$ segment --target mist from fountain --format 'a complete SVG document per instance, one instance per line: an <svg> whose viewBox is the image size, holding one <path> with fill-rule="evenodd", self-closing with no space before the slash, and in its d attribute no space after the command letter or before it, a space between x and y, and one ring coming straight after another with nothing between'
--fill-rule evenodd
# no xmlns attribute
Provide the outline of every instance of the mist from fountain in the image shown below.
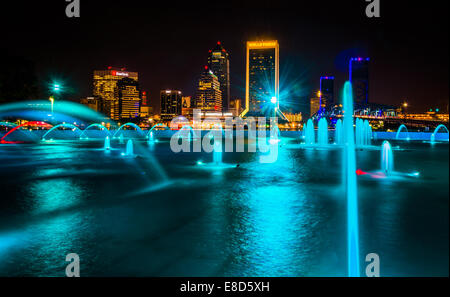
<svg viewBox="0 0 450 297"><path fill-rule="evenodd" d="M368 121L357 118L356 121L356 146L358 147L362 147L371 145L372 133L372 129Z"/></svg>
<svg viewBox="0 0 450 297"><path fill-rule="evenodd" d="M124 138L123 134L124 133L120 134L119 138L119 142L120 144L124 144Z"/></svg>

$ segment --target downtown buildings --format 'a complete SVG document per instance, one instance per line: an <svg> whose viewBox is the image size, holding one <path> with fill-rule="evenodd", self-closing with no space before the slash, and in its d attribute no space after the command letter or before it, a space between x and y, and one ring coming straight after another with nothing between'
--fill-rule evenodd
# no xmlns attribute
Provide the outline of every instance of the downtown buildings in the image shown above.
<svg viewBox="0 0 450 297"><path fill-rule="evenodd" d="M218 77L206 66L200 77L198 83L195 99L195 105L197 109L201 109L203 111L222 111L222 92L220 88L220 83Z"/></svg>
<svg viewBox="0 0 450 297"><path fill-rule="evenodd" d="M125 69L114 69L109 66L107 70L95 70L93 76L93 94L95 99L99 101L100 111L108 117L113 120L131 119L139 117L140 107L140 102L141 98L138 80L138 73L125 71Z"/></svg>
<svg viewBox="0 0 450 297"><path fill-rule="evenodd" d="M357 58L351 58L349 64L349 80L352 84L353 90L353 99L355 104L362 105L369 103L369 58L355 57Z"/></svg>
<svg viewBox="0 0 450 297"><path fill-rule="evenodd" d="M165 121L169 121L178 116L182 114L182 92L178 90L160 90L161 113L161 120Z"/></svg>
<svg viewBox="0 0 450 297"><path fill-rule="evenodd" d="M222 47L221 42L217 42L217 44L215 48L209 51L208 60L208 67L217 78L220 85L221 97L222 97L221 110L226 112L230 106L230 64L229 55L227 51Z"/></svg>

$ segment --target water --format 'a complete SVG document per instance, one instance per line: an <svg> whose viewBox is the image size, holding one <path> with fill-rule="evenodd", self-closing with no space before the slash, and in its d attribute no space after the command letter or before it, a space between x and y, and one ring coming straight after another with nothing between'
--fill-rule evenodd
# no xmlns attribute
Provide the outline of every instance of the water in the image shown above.
<svg viewBox="0 0 450 297"><path fill-rule="evenodd" d="M305 127L304 128L305 140L305 144L312 145L314 145L316 142L315 137L315 133L314 124L312 120L310 118L307 122Z"/></svg>
<svg viewBox="0 0 450 297"><path fill-rule="evenodd" d="M381 157L381 162L380 160L381 166L381 171L387 175L385 176L389 176L394 170L394 160L392 148L389 142L385 140L382 144Z"/></svg>
<svg viewBox="0 0 450 297"><path fill-rule="evenodd" d="M356 167L355 146L353 122L353 104L352 87L350 82L346 82L344 86L343 98L344 122L344 129L345 143L343 157L343 179L345 182L345 189L347 201L347 250L348 272L348 276L353 277L360 277L360 268L359 264L360 260L359 245L359 233L358 210L358 191L356 175ZM357 124L357 132L358 130L358 124L361 125L361 120Z"/></svg>
<svg viewBox="0 0 450 297"><path fill-rule="evenodd" d="M435 137L436 139L436 134L442 129L446 130L447 134L449 134L449 131L445 125L439 125L439 127L438 125L431 136L431 140L430 138L431 143L435 143L436 142ZM448 137L447 140L448 142Z"/></svg>
<svg viewBox="0 0 450 297"><path fill-rule="evenodd" d="M323 146L328 144L328 124L326 118L322 118L319 120L318 127L318 144Z"/></svg>
<svg viewBox="0 0 450 297"><path fill-rule="evenodd" d="M109 150L111 149L110 140L109 136L106 136L104 144L104 150Z"/></svg>
<svg viewBox="0 0 450 297"><path fill-rule="evenodd" d="M130 138L127 142L126 146L126 150L125 155L128 156L134 156L133 142Z"/></svg>
<svg viewBox="0 0 450 297"><path fill-rule="evenodd" d="M409 132L408 131L407 127L404 124L400 125L397 131L395 139L399 140L400 134L402 130L406 130L406 140L410 140Z"/></svg>
<svg viewBox="0 0 450 297"><path fill-rule="evenodd" d="M124 138L123 134L124 133L120 134L119 138L119 142L120 144L124 144Z"/></svg>
<svg viewBox="0 0 450 297"><path fill-rule="evenodd" d="M195 165L198 160L211 160L211 153L172 153L167 141L156 142L154 151L150 154L144 139L133 139L134 152L143 158L121 158L122 150L111 150L108 155L101 149L104 140L93 141L76 141L0 146L0 187L2 191L0 202L0 276L65 276L65 256L72 251L81 255L81 276L347 276L347 200L342 187L342 150L286 149L287 145L279 147L278 162L271 164L259 164L259 153L222 153L223 162L241 165L218 174ZM395 151L396 171L405 172L421 171L421 178L413 182L388 179L358 179L359 232L361 272L365 269L364 256L374 251L381 256L381 276L448 276L449 192L449 158L448 143L397 142L393 139L392 146L401 145L404 150ZM357 167L367 171L380 171L380 150L356 150ZM165 187L164 170L173 184ZM299 139L283 137L288 143L297 144ZM374 145L381 147L381 141L374 141ZM156 170L159 163L164 171Z"/></svg>
<svg viewBox="0 0 450 297"><path fill-rule="evenodd" d="M342 120L340 119L336 122L335 133L335 144L342 145L343 143L343 135Z"/></svg>
<svg viewBox="0 0 450 297"><path fill-rule="evenodd" d="M372 129L368 121L358 118L356 120L356 133L355 131L356 137L356 146L359 147L369 146L371 145L372 133Z"/></svg>

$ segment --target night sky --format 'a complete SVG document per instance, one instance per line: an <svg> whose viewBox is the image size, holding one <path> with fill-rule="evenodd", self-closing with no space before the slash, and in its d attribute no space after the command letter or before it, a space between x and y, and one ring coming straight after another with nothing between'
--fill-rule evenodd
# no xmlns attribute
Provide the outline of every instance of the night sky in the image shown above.
<svg viewBox="0 0 450 297"><path fill-rule="evenodd" d="M430 108L448 109L448 58L449 42L447 1L405 1L381 0L381 18L377 19L365 17L365 0L325 1L191 1L175 2L135 1L81 0L81 18L68 19L65 15L66 2L62 0L16 1L6 7L3 1L0 14L2 31L0 47L35 62L41 85L51 79L62 80L67 88L66 99L75 100L92 95L92 71L104 69L108 66L125 67L128 71L139 71L141 88L148 92L152 105L159 111L159 90L164 89L179 89L186 95L194 95L196 81L206 63L208 51L220 40L231 56L231 98L245 98L245 41L259 39L277 39L280 44L280 74L281 92L289 94L281 104L281 108L294 112L309 109L307 105L312 92L318 90L320 75L334 75L336 79L336 96L340 93L341 86L348 77L347 68L349 56L367 56L371 57L369 101L393 105L408 101L411 111L423 111Z"/></svg>

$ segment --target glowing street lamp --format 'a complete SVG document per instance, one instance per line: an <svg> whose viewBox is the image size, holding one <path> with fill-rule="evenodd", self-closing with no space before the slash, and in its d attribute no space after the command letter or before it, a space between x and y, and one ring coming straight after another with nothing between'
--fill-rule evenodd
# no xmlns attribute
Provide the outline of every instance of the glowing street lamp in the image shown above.
<svg viewBox="0 0 450 297"><path fill-rule="evenodd" d="M54 98L52 95L49 99L51 103L51 114L53 114L54 99Z"/></svg>

